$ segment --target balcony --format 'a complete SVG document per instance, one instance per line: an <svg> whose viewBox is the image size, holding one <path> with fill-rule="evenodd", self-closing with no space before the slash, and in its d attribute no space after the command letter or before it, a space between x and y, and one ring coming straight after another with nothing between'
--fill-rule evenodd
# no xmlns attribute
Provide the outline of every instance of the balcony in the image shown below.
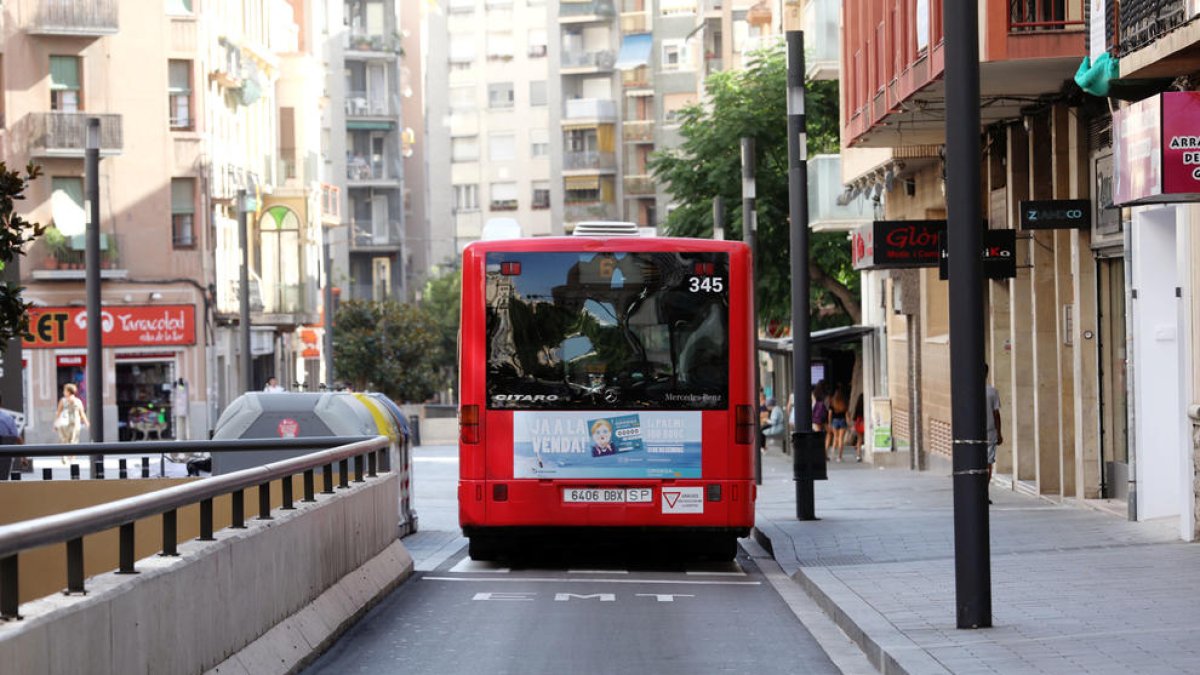
<svg viewBox="0 0 1200 675"><path fill-rule="evenodd" d="M120 155L123 149L122 116L118 114L99 114L85 113L48 112L44 113L29 113L23 122L26 128L16 137L28 139L30 158L83 158L85 154L88 118L96 117L100 118L100 155L105 156Z"/></svg>
<svg viewBox="0 0 1200 675"><path fill-rule="evenodd" d="M81 281L85 278L86 256L86 235L64 236L52 227L33 244L29 252L29 259L32 264L31 278L43 281ZM101 232L100 240L101 278L106 279L126 279L129 273L125 268L126 261L121 254L123 237Z"/></svg>
<svg viewBox="0 0 1200 675"><path fill-rule="evenodd" d="M252 313L263 323L277 324L310 323L315 317L307 316L315 312L315 285L308 283L281 283L258 281L261 297L261 310L252 297L251 303ZM253 284L251 294L253 297Z"/></svg>
<svg viewBox="0 0 1200 675"><path fill-rule="evenodd" d="M621 73L621 84L624 89L629 90L650 89L653 85L653 74L651 69L647 66L643 66L629 70L623 70ZM636 95L627 91L625 95ZM653 95L652 91L647 95Z"/></svg>
<svg viewBox="0 0 1200 675"><path fill-rule="evenodd" d="M118 0L26 0L26 5L31 11L32 18L26 31L32 35L85 37L90 38L116 34L119 28L118 13Z"/></svg>
<svg viewBox="0 0 1200 675"><path fill-rule="evenodd" d="M347 157L346 171L347 179L350 184L359 184L359 186L366 186L363 184L399 182L401 174L397 167L389 166L390 162L383 159L370 159L360 156Z"/></svg>
<svg viewBox="0 0 1200 675"><path fill-rule="evenodd" d="M806 44L806 75L809 80L837 80L839 75L839 61L840 35L839 26L842 2L836 0L811 0L804 9L804 25Z"/></svg>
<svg viewBox="0 0 1200 675"><path fill-rule="evenodd" d="M813 155L808 162L809 181L807 188L810 212L809 219L809 227L814 231L850 231L874 219L875 211L872 203L865 194L851 196L844 194L842 176L842 159L840 155L833 154Z"/></svg>
<svg viewBox="0 0 1200 675"><path fill-rule="evenodd" d="M626 143L654 143L654 132L655 124L653 120L626 120L623 124L623 138Z"/></svg>
<svg viewBox="0 0 1200 675"><path fill-rule="evenodd" d="M591 120L612 122L616 120L616 103L611 99L591 99L581 98L566 101L564 115L565 120Z"/></svg>
<svg viewBox="0 0 1200 675"><path fill-rule="evenodd" d="M583 23L606 22L612 20L616 15L614 3L610 0L592 0L581 2L570 0L561 0L559 7L559 23Z"/></svg>
<svg viewBox="0 0 1200 675"><path fill-rule="evenodd" d="M654 197L656 193L656 184L654 178L649 175L628 175L624 177L624 189L626 197Z"/></svg>
<svg viewBox="0 0 1200 675"><path fill-rule="evenodd" d="M616 57L614 50L600 50L598 51L564 51L561 55L561 72L563 75L612 71Z"/></svg>
<svg viewBox="0 0 1200 675"><path fill-rule="evenodd" d="M563 154L563 171L604 172L615 171L615 153L609 152L587 151L568 151Z"/></svg>
<svg viewBox="0 0 1200 675"><path fill-rule="evenodd" d="M1200 22L1188 19L1196 13L1189 8L1197 6L1184 0L1104 0L1110 18L1119 7L1119 35L1113 37L1108 46L1115 46L1120 56L1120 73L1122 78L1148 79L1186 76L1196 71L1195 65L1200 57Z"/></svg>
<svg viewBox="0 0 1200 675"><path fill-rule="evenodd" d="M355 220L350 223L352 233L351 244L354 251L378 251L384 249L396 249L402 245L400 222L390 221Z"/></svg>
<svg viewBox="0 0 1200 675"><path fill-rule="evenodd" d="M346 93L345 105L345 113L348 118L373 117L390 117L396 115L397 108L385 93L370 91L350 91Z"/></svg>
<svg viewBox="0 0 1200 675"><path fill-rule="evenodd" d="M616 205L608 202L592 201L590 202L568 202L564 208L564 217L567 222L572 223L593 220L619 220L620 216Z"/></svg>
<svg viewBox="0 0 1200 675"><path fill-rule="evenodd" d="M397 55L403 56L403 50L401 38L398 34L385 35L381 34L371 34L360 29L352 29L346 36L344 46L348 56L357 55L368 58L393 58Z"/></svg>

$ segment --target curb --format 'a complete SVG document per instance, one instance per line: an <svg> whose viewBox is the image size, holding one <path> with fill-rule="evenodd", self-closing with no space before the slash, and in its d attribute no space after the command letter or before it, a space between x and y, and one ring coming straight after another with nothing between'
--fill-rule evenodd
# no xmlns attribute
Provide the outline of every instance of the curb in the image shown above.
<svg viewBox="0 0 1200 675"><path fill-rule="evenodd" d="M768 551L785 570L797 568L790 576L861 650L871 664L883 675L947 674L951 672L905 635L826 568L797 566L797 561L780 561L776 556L771 537L786 538L786 534L769 519L758 513L758 522L752 533L753 538Z"/></svg>

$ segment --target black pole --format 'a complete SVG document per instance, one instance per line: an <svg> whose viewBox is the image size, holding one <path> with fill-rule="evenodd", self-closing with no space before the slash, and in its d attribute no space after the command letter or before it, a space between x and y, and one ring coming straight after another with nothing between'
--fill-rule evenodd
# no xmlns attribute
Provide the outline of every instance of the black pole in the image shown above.
<svg viewBox="0 0 1200 675"><path fill-rule="evenodd" d="M100 192L99 187L100 119L95 116L87 119L85 159L86 192L89 203L89 217L86 230L85 255L85 284L87 327L87 359L86 370L87 392L87 413L89 424L89 435L92 442L103 442L105 437L103 402L104 382L103 378L101 296L100 235ZM92 460L103 459L99 455Z"/></svg>
<svg viewBox="0 0 1200 675"><path fill-rule="evenodd" d="M796 511L798 520L815 520L814 465L818 460L813 453L814 441L810 423L809 403L812 387L810 361L809 325L810 308L808 267L809 255L809 215L807 185L807 143L805 111L804 52L803 31L787 31L787 109L789 176L789 207L791 262L791 294L793 350L793 391L796 422L793 438L793 469L796 488ZM823 448L819 460L824 462Z"/></svg>
<svg viewBox="0 0 1200 675"><path fill-rule="evenodd" d="M989 522L987 506L987 487L983 312L982 241L979 60L978 47L978 0L964 0L944 4L946 104L946 189L948 222L949 288L953 456L953 483L957 628L991 627L992 623L990 580Z"/></svg>
<svg viewBox="0 0 1200 675"><path fill-rule="evenodd" d="M239 243L242 261L239 280L239 305L240 309L239 328L241 343L241 387L243 393L250 392L253 386L252 377L253 372L251 350L249 277L248 216L246 206L246 189L239 189L237 195L238 229Z"/></svg>
<svg viewBox="0 0 1200 675"><path fill-rule="evenodd" d="M751 254L751 277L753 302L751 312L754 397L753 401L757 403L761 385L758 362L757 271L758 267L756 214L755 141L754 137L742 137L740 141L742 169L742 207L743 241L749 246ZM755 469L755 479L757 484L762 485L762 465L761 448L757 446L761 440L761 433L754 433L753 438Z"/></svg>
<svg viewBox="0 0 1200 675"><path fill-rule="evenodd" d="M325 240L323 244L323 269L324 273L323 300L324 309L323 324L323 349L325 372L325 381L328 387L333 388L335 380L333 350L333 327L334 319L331 246L329 239L331 231L328 227L324 229Z"/></svg>

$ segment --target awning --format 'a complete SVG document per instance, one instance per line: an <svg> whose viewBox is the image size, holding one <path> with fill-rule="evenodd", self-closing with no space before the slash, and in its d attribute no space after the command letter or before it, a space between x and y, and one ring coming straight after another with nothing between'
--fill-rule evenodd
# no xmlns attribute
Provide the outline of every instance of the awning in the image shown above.
<svg viewBox="0 0 1200 675"><path fill-rule="evenodd" d="M564 190L600 190L600 180L599 176L592 175L590 176L568 176L564 177Z"/></svg>
<svg viewBox="0 0 1200 675"><path fill-rule="evenodd" d="M394 127L394 122L390 120L348 120L346 123L347 130L389 131Z"/></svg>
<svg viewBox="0 0 1200 675"><path fill-rule="evenodd" d="M653 43L652 34L648 33L626 35L623 39L619 53L614 67L618 70L631 70L649 64Z"/></svg>
<svg viewBox="0 0 1200 675"><path fill-rule="evenodd" d="M875 332L877 328L872 326L853 325L810 332L810 345L829 345L855 341L868 334ZM766 338L759 339L758 344L759 350L771 353L792 354L792 337L776 339Z"/></svg>

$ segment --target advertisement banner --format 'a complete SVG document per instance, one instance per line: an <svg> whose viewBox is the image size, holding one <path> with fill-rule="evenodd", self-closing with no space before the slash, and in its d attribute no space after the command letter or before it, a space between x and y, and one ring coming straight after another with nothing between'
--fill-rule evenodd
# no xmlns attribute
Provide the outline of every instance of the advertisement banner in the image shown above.
<svg viewBox="0 0 1200 675"><path fill-rule="evenodd" d="M701 478L701 434L702 412L641 411L637 412L595 411L563 412L539 411L518 411L513 413L514 478Z"/></svg>
<svg viewBox="0 0 1200 675"><path fill-rule="evenodd" d="M1024 200L1019 203L1020 213L1020 226L1022 230L1073 229L1089 229L1091 225L1091 202L1087 200Z"/></svg>
<svg viewBox="0 0 1200 675"><path fill-rule="evenodd" d="M1200 91L1170 92L1162 94L1162 117L1163 137L1161 145L1162 153L1162 191L1164 195L1200 195Z"/></svg>
<svg viewBox="0 0 1200 675"><path fill-rule="evenodd" d="M1114 205L1122 205L1157 196L1161 193L1161 100L1159 96L1152 96L1113 113L1113 135L1115 178Z"/></svg>
<svg viewBox="0 0 1200 675"><path fill-rule="evenodd" d="M1016 278L1016 231L1011 229L995 230L984 229L983 234L983 245L980 258L982 264L984 277L990 279L999 279ZM939 280L949 280L949 265L948 242L943 232L939 237Z"/></svg>
<svg viewBox="0 0 1200 675"><path fill-rule="evenodd" d="M875 221L861 228L852 239L852 256L855 269L893 269L937 266L939 261L938 236L946 227L946 220L908 220L904 221Z"/></svg>
<svg viewBox="0 0 1200 675"><path fill-rule="evenodd" d="M150 305L146 306L104 306L101 311L103 347L181 346L195 344L195 307L191 305ZM87 347L87 313L84 307L67 307L35 307L29 311L30 321L29 334L23 342L24 349Z"/></svg>

